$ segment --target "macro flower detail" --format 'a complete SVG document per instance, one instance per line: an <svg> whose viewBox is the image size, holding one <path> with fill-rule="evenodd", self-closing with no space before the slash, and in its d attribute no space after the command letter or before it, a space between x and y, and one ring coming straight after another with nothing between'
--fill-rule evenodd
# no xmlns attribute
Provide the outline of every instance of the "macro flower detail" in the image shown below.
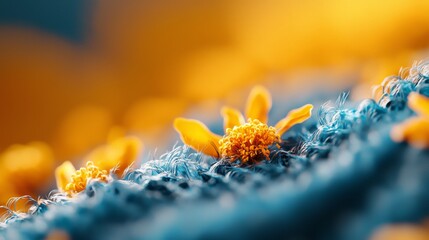
<svg viewBox="0 0 429 240"><path fill-rule="evenodd" d="M60 190L64 192L69 196L72 196L82 191L86 188L88 181L92 180L96 180L104 182L107 182L108 178L108 172L105 170L101 170L90 161L86 163L86 167L83 167L76 171L74 167L70 162L66 161L56 169L56 173L57 185Z"/></svg>
<svg viewBox="0 0 429 240"><path fill-rule="evenodd" d="M224 126L225 136L220 136L213 133L201 122L193 119L177 118L174 123L174 127L179 134L183 142L195 150L216 158L223 158L233 162L240 160L242 164L255 163L269 158L270 151L269 147L275 144L278 145L281 141L281 136L292 127L297 124L304 122L311 117L312 105L308 104L296 109L290 111L288 115L277 123L274 127L267 125L268 119L268 114L272 105L270 93L263 86L256 86L252 90L248 98L246 106L246 111L247 123L241 112L233 108L226 107L222 108L221 113L224 119Z"/></svg>
<svg viewBox="0 0 429 240"><path fill-rule="evenodd" d="M113 169L115 173L119 176L124 172L127 167L130 167L137 158L139 154L142 150L143 146L142 142L136 137L128 136L130 137L121 137L111 140L106 144L97 148L90 152L86 158L85 157L86 161L92 161L98 167L103 170L109 171Z"/></svg>
<svg viewBox="0 0 429 240"><path fill-rule="evenodd" d="M106 144L97 148L88 154L89 155L85 158L87 166L76 170L72 163L68 161L65 162L56 169L55 173L58 189L63 192L67 193L68 196L72 196L82 191L86 188L88 181L95 180L107 182L109 172L113 172L120 176L124 172L126 168L130 167L136 159L142 148L142 143L137 137L121 137L110 141Z"/></svg>
<svg viewBox="0 0 429 240"><path fill-rule="evenodd" d="M417 113L417 116L410 118L404 122L396 126L392 129L391 136L393 140L399 142L406 141L413 146L417 148L429 148L429 98L414 92L409 94L408 99L408 105L413 111Z"/></svg>
<svg viewBox="0 0 429 240"><path fill-rule="evenodd" d="M251 160L258 159L268 159L270 152L268 148L270 145L280 142L280 137L277 133L275 127L270 127L256 119L249 119L247 123L233 128L227 128L225 137L220 140L219 145L220 143L219 151L222 156L227 156L231 161L235 161L239 159L244 163L246 163Z"/></svg>

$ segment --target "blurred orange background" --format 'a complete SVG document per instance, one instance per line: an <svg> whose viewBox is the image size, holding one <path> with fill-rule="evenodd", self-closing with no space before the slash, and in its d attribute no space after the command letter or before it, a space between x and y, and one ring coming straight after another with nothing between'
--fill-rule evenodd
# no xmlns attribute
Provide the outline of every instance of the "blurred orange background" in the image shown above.
<svg viewBox="0 0 429 240"><path fill-rule="evenodd" d="M50 1L42 1L47 6L29 7L23 14L16 4L0 3L0 22L0 112L0 152L0 184L0 203L14 195L33 194L39 192L52 182L53 168L63 161L77 159L110 137L131 134L142 136L146 146L159 147L171 134L171 123L174 117L186 114L190 106L221 99L237 106L237 99L230 94L256 83L261 83L274 76L286 76L298 72L302 74L313 69L323 69L337 81L331 88L348 85L344 76L351 73L359 80L353 92L355 99L371 96L370 86L380 82L388 75L396 74L401 66L410 66L414 60L424 59L429 43L429 2L418 0L345 1L341 0L311 0L293 1L271 0L259 1L255 0L181 1L166 0L156 1L120 1L104 0L78 4L70 9L67 4L58 8L43 8L50 5ZM10 17L12 10L22 15L28 13L52 16L40 23L32 20L20 21L20 17ZM79 23L73 28L79 37L73 38L63 32L70 27L67 21L61 26L62 14ZM39 179L30 178L12 181L19 175L32 173L44 176ZM306 83L302 81L302 91L306 91ZM67 15L67 11L75 11L76 14ZM30 150L39 154L27 154ZM1 18L2 13L10 18ZM25 145L8 147L15 144Z"/></svg>

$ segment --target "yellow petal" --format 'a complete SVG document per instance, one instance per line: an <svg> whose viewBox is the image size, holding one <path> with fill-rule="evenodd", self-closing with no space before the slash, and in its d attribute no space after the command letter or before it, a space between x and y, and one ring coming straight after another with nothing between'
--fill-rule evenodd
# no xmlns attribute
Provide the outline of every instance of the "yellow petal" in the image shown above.
<svg viewBox="0 0 429 240"><path fill-rule="evenodd" d="M76 170L71 162L67 161L66 161L56 168L55 173L57 188L62 191L65 191L65 189L68 183L70 183L72 179L72 175L76 172Z"/></svg>
<svg viewBox="0 0 429 240"><path fill-rule="evenodd" d="M223 107L221 111L221 113L224 119L224 129L226 132L226 129L231 128L235 127L233 126L238 126L244 124L245 122L244 118L240 111L237 110L232 108L227 107Z"/></svg>
<svg viewBox="0 0 429 240"><path fill-rule="evenodd" d="M139 138L133 137L123 137L111 141L107 144L103 146L99 147L94 150L86 157L86 161L91 161L102 170L110 171L111 169L116 168L116 174L120 175L124 172L126 168L132 165L137 158L143 147L142 143Z"/></svg>
<svg viewBox="0 0 429 240"><path fill-rule="evenodd" d="M275 127L277 131L280 136L286 132L288 130L295 125L303 122L310 118L313 107L310 103L299 108L290 111L287 116L278 122Z"/></svg>
<svg viewBox="0 0 429 240"><path fill-rule="evenodd" d="M174 122L174 127L180 135L183 142L187 145L195 150L203 153L207 155L215 157L219 157L218 151L219 145L220 136L213 133L201 122L196 120L181 118L176 118Z"/></svg>
<svg viewBox="0 0 429 240"><path fill-rule="evenodd" d="M406 141L410 144L417 148L429 148L429 119L422 117L413 117L402 123L394 127L391 132L391 136L394 141L399 142Z"/></svg>
<svg viewBox="0 0 429 240"><path fill-rule="evenodd" d="M408 99L408 106L414 111L420 115L429 118L429 98L415 92L413 92L409 94Z"/></svg>
<svg viewBox="0 0 429 240"><path fill-rule="evenodd" d="M268 114L271 108L272 103L271 100L271 96L267 89L261 86L255 86L250 93L247 101L246 110L246 115L247 119L249 118L253 119L257 119L263 123L267 123L268 119Z"/></svg>

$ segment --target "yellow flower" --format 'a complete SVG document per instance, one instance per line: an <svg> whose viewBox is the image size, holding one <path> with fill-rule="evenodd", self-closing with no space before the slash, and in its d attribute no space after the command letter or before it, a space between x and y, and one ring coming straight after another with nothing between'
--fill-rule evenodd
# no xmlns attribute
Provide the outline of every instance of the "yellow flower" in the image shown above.
<svg viewBox="0 0 429 240"><path fill-rule="evenodd" d="M293 126L303 122L310 118L313 106L309 104L293 110L273 127L267 125L268 119L268 114L271 108L271 95L263 86L257 86L252 89L247 101L246 112L247 121L246 123L243 116L238 110L227 107L222 108L221 113L224 119L224 126L225 134L223 137L213 133L202 123L199 121L191 119L179 118L175 119L174 126L176 130L180 135L183 142L195 150L216 158L222 157L232 162L239 160L243 163L253 163L269 158L269 146L280 143L282 135Z"/></svg>
<svg viewBox="0 0 429 240"><path fill-rule="evenodd" d="M138 138L134 137L122 137L116 139L110 140L106 145L98 147L91 152L89 154L85 159L88 161L93 161L96 166L100 167L100 169L108 171L114 169L116 174L120 177L127 167L130 167L137 158L142 149L143 144Z"/></svg>
<svg viewBox="0 0 429 240"><path fill-rule="evenodd" d="M55 174L56 176L57 186L60 191L67 193L67 195L72 196L84 190L89 180L95 180L107 182L108 172L112 170L119 175L120 175L124 172L126 168L130 167L136 159L142 148L142 143L138 138L132 137L122 137L109 141L106 145L98 147L94 150L85 158L86 162L86 167L76 170L72 163L68 161L65 162L57 168Z"/></svg>
<svg viewBox="0 0 429 240"><path fill-rule="evenodd" d="M72 196L82 191L86 188L88 181L92 180L96 180L100 181L107 182L108 176L108 172L105 170L101 170L90 161L86 163L86 167L80 168L77 172L71 162L66 161L56 169L55 173L57 182L58 189L64 192L69 196Z"/></svg>
<svg viewBox="0 0 429 240"><path fill-rule="evenodd" d="M391 132L391 136L393 140L399 142L406 141L416 148L429 148L429 98L426 97L417 93L413 92L408 97L408 106L419 115L410 118L404 122L394 127Z"/></svg>

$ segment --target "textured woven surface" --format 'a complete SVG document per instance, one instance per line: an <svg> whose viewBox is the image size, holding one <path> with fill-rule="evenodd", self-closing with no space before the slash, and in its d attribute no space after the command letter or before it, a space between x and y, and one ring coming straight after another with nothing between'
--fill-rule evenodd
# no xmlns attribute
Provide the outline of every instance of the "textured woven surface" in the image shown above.
<svg viewBox="0 0 429 240"><path fill-rule="evenodd" d="M269 161L253 166L242 167L204 156L180 145L156 160L147 161L139 168L127 172L123 179L118 179L108 183L92 182L83 193L70 200L55 192L49 198L36 201L25 196L15 201L29 201L33 206L28 213L16 213L9 204L10 211L0 230L0 239L42 239L55 230L64 230L74 239L247 239L268 238L313 239L366 239L379 227L384 224L403 221L412 222L421 220L429 215L429 151L413 149L405 143L394 143L390 137L391 126L414 114L406 105L408 95L412 90L429 96L429 80L424 63L413 67L405 78L396 77L387 79L383 84L379 103L372 100L349 102L346 94L341 94L336 102L322 105L311 121L291 130L285 137L280 150L272 149Z"/></svg>

